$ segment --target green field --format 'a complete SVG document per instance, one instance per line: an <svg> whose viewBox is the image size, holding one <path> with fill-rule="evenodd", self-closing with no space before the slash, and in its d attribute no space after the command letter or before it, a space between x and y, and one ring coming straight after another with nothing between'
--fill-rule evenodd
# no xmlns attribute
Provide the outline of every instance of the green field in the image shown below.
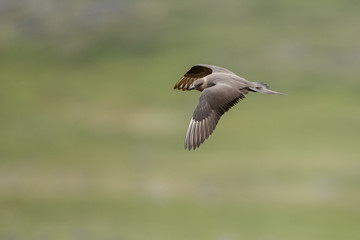
<svg viewBox="0 0 360 240"><path fill-rule="evenodd" d="M360 240L360 80L360 27L359 3L355 1L236 1L167 1L163 0L115 1L49 1L39 5L38 1L16 3L6 0L0 7L0 156L0 240L76 239L163 240L319 240ZM251 93L223 117L211 137L196 152L183 150L184 136L193 111L198 101L199 92L176 91L172 89L177 80L195 63L206 63L225 67L251 81L263 81L286 96L273 96Z"/></svg>

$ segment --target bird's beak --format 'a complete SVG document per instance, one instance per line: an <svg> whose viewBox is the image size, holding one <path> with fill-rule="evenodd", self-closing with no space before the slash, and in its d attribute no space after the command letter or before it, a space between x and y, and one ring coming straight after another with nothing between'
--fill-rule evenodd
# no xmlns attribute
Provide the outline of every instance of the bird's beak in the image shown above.
<svg viewBox="0 0 360 240"><path fill-rule="evenodd" d="M196 88L192 85L192 86L189 87L189 90L192 90Z"/></svg>

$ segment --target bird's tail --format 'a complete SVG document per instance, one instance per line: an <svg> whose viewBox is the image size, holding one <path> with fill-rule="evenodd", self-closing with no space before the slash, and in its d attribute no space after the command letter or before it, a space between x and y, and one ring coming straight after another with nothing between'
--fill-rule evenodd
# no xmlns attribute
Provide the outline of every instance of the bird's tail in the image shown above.
<svg viewBox="0 0 360 240"><path fill-rule="evenodd" d="M266 94L277 94L284 95L283 93L277 92L273 90L271 90L269 86L266 84L262 82L252 82L256 85L254 87L250 87L250 91L251 90L255 92L258 92Z"/></svg>

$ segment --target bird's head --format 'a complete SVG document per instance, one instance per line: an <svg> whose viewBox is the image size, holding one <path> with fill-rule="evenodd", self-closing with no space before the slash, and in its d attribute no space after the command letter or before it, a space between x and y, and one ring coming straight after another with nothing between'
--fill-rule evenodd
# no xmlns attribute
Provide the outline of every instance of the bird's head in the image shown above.
<svg viewBox="0 0 360 240"><path fill-rule="evenodd" d="M206 81L203 79L198 79L194 81L189 88L189 90L193 90L195 89L201 92L207 87Z"/></svg>

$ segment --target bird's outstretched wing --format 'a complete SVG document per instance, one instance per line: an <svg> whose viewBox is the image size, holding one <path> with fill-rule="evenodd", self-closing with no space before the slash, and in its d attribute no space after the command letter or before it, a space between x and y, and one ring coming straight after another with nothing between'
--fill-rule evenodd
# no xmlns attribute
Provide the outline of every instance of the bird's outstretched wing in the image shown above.
<svg viewBox="0 0 360 240"><path fill-rule="evenodd" d="M190 150L195 149L208 138L215 128L221 116L239 101L239 99L244 98L248 91L245 89L241 90L233 88L231 86L224 84L218 84L212 87L208 88L203 91L200 97L198 105L196 107L186 133L184 148Z"/></svg>
<svg viewBox="0 0 360 240"><path fill-rule="evenodd" d="M194 81L200 78L202 78L209 75L213 73L219 72L226 73L235 74L230 71L224 68L219 67L211 65L203 64L198 64L193 66L190 70L186 72L184 76L175 84L174 89L185 90L189 90L189 88Z"/></svg>
<svg viewBox="0 0 360 240"><path fill-rule="evenodd" d="M189 90L189 88L194 81L200 78L202 78L212 73L214 71L210 68L202 65L194 65L190 70L186 72L184 76L175 84L174 89L185 90Z"/></svg>

